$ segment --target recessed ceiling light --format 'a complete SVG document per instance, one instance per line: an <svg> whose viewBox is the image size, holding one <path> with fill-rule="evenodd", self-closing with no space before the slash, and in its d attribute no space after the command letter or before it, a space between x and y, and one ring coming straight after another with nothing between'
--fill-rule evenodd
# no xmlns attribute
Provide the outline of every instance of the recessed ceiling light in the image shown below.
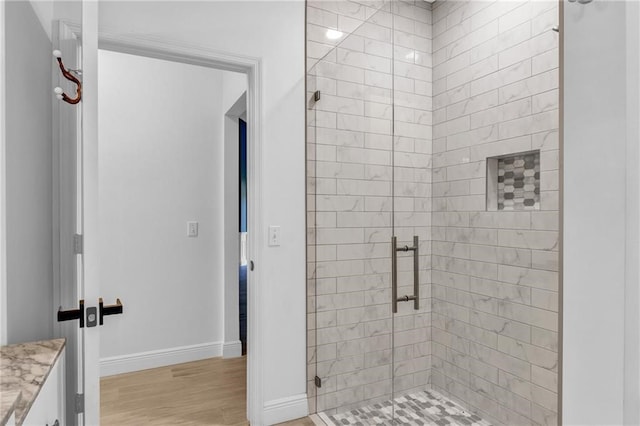
<svg viewBox="0 0 640 426"><path fill-rule="evenodd" d="M405 55L405 59L409 61L415 61L416 63L420 60L420 56L419 52L415 51L411 51Z"/></svg>
<svg viewBox="0 0 640 426"><path fill-rule="evenodd" d="M326 33L326 37L331 40L335 40L339 39L343 36L343 32L333 29L328 29Z"/></svg>

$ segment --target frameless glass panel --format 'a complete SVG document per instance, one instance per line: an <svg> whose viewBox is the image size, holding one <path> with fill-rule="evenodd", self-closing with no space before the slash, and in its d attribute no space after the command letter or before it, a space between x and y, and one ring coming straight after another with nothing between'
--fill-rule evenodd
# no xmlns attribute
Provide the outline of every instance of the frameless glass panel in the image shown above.
<svg viewBox="0 0 640 426"><path fill-rule="evenodd" d="M309 411L313 413L317 412L316 397L316 363L317 359L316 346L317 342L316 335L316 314L315 310L316 286L315 266L316 258L316 219L315 178L316 174L315 151L316 120L314 107L317 88L315 65L307 71L306 80L307 94L306 92L307 108L306 118L307 122L306 131L306 201L307 223L307 313L307 392L309 404Z"/></svg>
<svg viewBox="0 0 640 426"><path fill-rule="evenodd" d="M310 324L310 357L320 388L310 381L316 392L316 409L328 422L336 424L352 421L364 424L391 424L393 411L390 403L392 392L392 331L390 274L391 270L392 200L392 21L388 4L381 9L343 3L342 7L353 6L353 17L344 27L315 29L322 32L327 53L310 70L313 80L309 87L319 91L319 98L307 93L313 109L313 139L309 148L311 159L309 174L313 174L310 183L310 227L313 234L310 262L310 306L314 307ZM329 14L336 12L333 2L314 2L313 6ZM354 29L347 34L347 27Z"/></svg>

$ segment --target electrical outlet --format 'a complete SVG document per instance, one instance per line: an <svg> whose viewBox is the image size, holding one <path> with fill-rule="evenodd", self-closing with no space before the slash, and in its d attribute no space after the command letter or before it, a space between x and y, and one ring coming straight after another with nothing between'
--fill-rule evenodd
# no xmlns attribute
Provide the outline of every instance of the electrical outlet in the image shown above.
<svg viewBox="0 0 640 426"><path fill-rule="evenodd" d="M196 221L191 221L187 222L187 236L193 238L194 238L198 236L198 222Z"/></svg>

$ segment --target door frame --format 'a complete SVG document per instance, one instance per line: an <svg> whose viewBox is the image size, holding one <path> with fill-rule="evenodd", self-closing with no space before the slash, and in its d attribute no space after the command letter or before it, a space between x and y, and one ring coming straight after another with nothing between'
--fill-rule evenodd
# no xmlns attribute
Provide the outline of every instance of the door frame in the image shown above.
<svg viewBox="0 0 640 426"><path fill-rule="evenodd" d="M177 43L171 39L149 36L126 35L97 30L97 48L122 53L247 74L247 121L249 129L247 143L248 199L249 203L248 224L252 232L248 234L248 258L259 266L263 257L263 239L259 231L262 221L262 142L263 137L262 74L262 58L241 55L204 48L200 46ZM262 286L258 283L263 282L261 268L248 272L247 310L248 314L248 344L251 348L247 355L247 418L253 424L261 424L264 403L263 388L263 355L264 351L263 328L265 317L260 301L264 300ZM89 293L99 290L101 283L96 269L99 265L99 252L89 247L98 247L99 213L97 206L98 180L97 134L95 130L87 137L84 133L83 176L84 194L95 194L83 197L84 217L85 265L92 265L93 274L85 274L85 287L94 288ZM99 418L99 392L97 398L88 396L85 400L85 420ZM82 29L84 58L98 53L87 51L87 39L96 35L95 29L89 31L94 34L87 34L87 21L83 20L84 27L74 26L79 35ZM91 79L84 81L84 95L92 92L97 93L97 74ZM85 377L85 382L97 380L99 390L99 369L96 365L94 377ZM90 114L95 110L97 130L97 98L90 99L96 104L89 107ZM84 365L93 370L94 359ZM93 355L96 350L85 347L85 357L88 349ZM96 386L86 386L90 390ZM87 117L83 116L85 125Z"/></svg>
<svg viewBox="0 0 640 426"><path fill-rule="evenodd" d="M0 345L7 345L7 291L6 268L6 134L5 130L6 104L6 80L5 76L6 52L5 48L6 42L6 37L4 29L0 33L0 137ZM5 2L0 0L0 20L4 27L5 17Z"/></svg>

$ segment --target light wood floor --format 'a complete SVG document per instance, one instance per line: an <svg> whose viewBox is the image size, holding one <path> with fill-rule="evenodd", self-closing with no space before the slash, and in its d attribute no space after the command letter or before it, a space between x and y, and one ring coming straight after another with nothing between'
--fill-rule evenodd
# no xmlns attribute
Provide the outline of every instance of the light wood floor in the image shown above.
<svg viewBox="0 0 640 426"><path fill-rule="evenodd" d="M101 379L101 424L105 426L180 425L222 425L237 426L249 424L246 418L246 357L230 359L214 358L205 360L108 377ZM281 425L312 426L315 424L308 418L302 418Z"/></svg>

